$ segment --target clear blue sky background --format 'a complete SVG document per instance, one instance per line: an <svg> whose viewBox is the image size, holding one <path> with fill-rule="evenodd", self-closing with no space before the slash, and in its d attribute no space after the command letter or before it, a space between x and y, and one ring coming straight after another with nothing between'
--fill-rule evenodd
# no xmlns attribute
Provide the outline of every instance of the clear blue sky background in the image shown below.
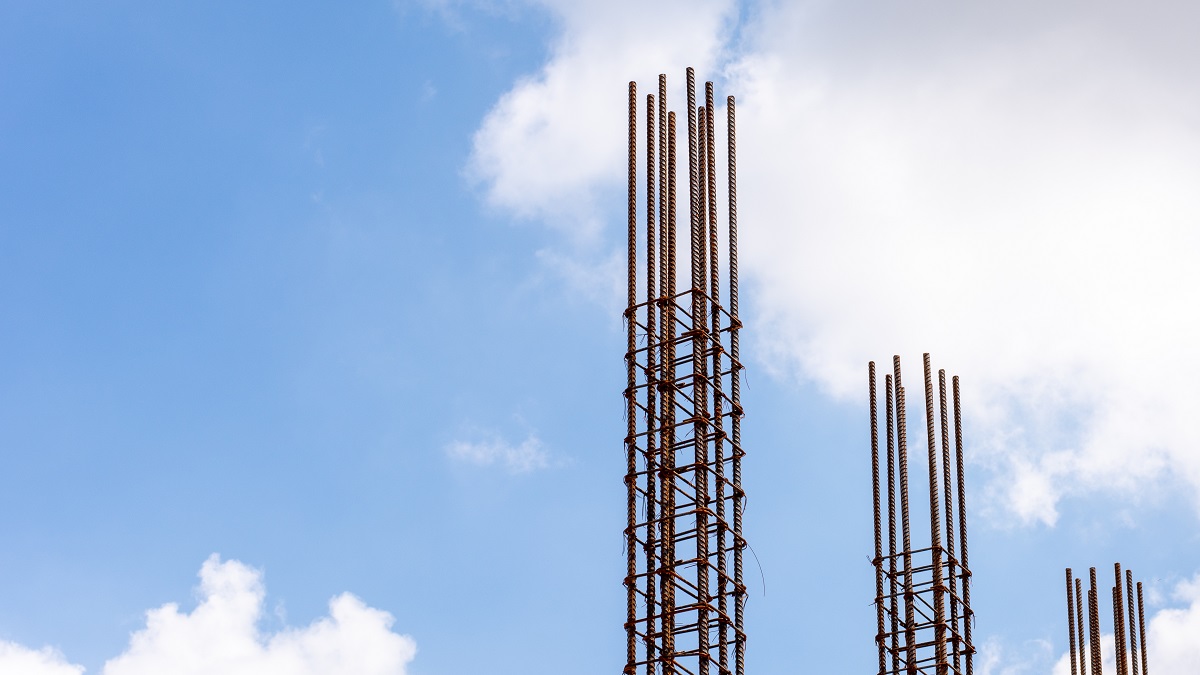
<svg viewBox="0 0 1200 675"><path fill-rule="evenodd" d="M410 673L614 673L623 665L622 333L619 315L563 280L539 253L560 243L558 232L487 205L482 184L465 177L475 131L503 93L544 65L557 29L552 13L528 6L435 8L388 3L100 3L11 1L0 6L0 638L34 647L52 644L93 673L125 647L149 608L176 601L188 609L199 563L214 551L264 570L269 595L264 630L304 625L325 613L329 597L346 590L396 617L395 630L413 636L420 649ZM874 661L867 417L863 404L831 398L813 381L771 370L750 354L746 428L749 537L762 570L750 569L750 665L757 671L868 672ZM1148 580L1189 578L1196 570L1197 525L1188 490L1166 479L1155 502L1114 503L1102 493L1063 501L1056 526L1019 526L980 517L971 522L978 635L1015 654L1063 651L1061 568L1124 562ZM551 459L547 468L522 474L457 462L444 451L455 440L482 436L540 440ZM971 465L972 506L981 505L990 467ZM613 248L621 235L614 225L595 245ZM615 90L611 114L623 115L623 91Z"/></svg>

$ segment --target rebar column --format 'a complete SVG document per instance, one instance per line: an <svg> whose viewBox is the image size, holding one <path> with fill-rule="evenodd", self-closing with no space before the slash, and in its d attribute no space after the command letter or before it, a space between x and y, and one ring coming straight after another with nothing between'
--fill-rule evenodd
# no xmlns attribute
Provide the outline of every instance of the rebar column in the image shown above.
<svg viewBox="0 0 1200 675"><path fill-rule="evenodd" d="M1075 621L1072 572L1069 567L1066 571L1066 593L1068 616L1068 624L1070 663L1071 675L1078 675L1076 657Z"/></svg>

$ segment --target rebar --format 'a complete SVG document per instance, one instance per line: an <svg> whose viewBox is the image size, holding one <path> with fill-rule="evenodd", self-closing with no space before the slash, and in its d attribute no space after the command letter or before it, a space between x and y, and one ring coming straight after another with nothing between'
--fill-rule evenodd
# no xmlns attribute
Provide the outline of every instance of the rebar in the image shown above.
<svg viewBox="0 0 1200 675"><path fill-rule="evenodd" d="M1132 571L1125 568L1123 576L1120 562L1114 564L1114 585L1111 590L1112 624L1116 675L1147 675L1147 651L1140 581L1135 584ZM1067 612L1072 669L1073 674L1077 662L1079 675L1088 675L1090 661L1090 675L1102 675L1102 655L1100 636L1102 628L1098 603L1098 589L1096 583L1096 567L1089 569L1090 587L1088 591L1086 612L1081 602L1083 591L1080 578L1074 576L1072 569L1066 568L1067 590ZM1136 612L1134 602L1134 588L1138 595ZM1085 621L1088 629L1085 648Z"/></svg>
<svg viewBox="0 0 1200 675"><path fill-rule="evenodd" d="M704 105L696 106L695 71L687 69L690 284L677 289L677 159L676 114L666 108L666 75L658 76L658 95L645 96L645 224L638 223L636 85L630 82L628 295L627 382L626 482L628 487L626 662L624 669L629 675L744 675L745 655L743 553L746 543L742 535L745 495L742 486L741 404L738 301L735 148L733 98L727 101L729 197L728 282L722 281L715 130L716 111L712 83L706 83ZM644 299L638 297L638 280L645 280ZM720 304L727 288L729 308Z"/></svg>
<svg viewBox="0 0 1200 675"><path fill-rule="evenodd" d="M883 390L887 480L886 489L880 477L877 376L874 361L867 364L870 411L876 591L876 646L878 654L878 672L882 675L934 675L971 673L974 650L970 635L972 615L969 598L969 567L966 560L956 557L956 549L966 550L965 527L965 490L959 378L952 378L953 408L951 412L945 370L938 370L938 403L934 403L932 369L928 353L923 356L925 392L925 416L928 445L927 462L930 504L930 546L919 547L913 540L911 528L907 439L907 405L899 356L893 357L893 372L885 377ZM888 552L883 555L882 532L885 517L888 524ZM950 441L952 413L955 439L952 454ZM897 547L897 518L900 522L901 542ZM955 517L956 482L958 509ZM944 524L940 516L943 508L946 515ZM897 505L896 483L900 486ZM935 425L935 404L939 423ZM951 606L947 619L946 602Z"/></svg>
<svg viewBox="0 0 1200 675"><path fill-rule="evenodd" d="M1071 675L1078 675L1076 659L1075 619L1073 595L1072 570L1068 568L1066 571L1066 592L1068 612L1068 624L1070 664L1070 669Z"/></svg>

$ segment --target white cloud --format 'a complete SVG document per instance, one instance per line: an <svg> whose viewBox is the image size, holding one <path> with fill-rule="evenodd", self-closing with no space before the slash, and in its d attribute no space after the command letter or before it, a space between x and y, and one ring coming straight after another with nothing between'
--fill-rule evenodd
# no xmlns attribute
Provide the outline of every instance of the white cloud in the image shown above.
<svg viewBox="0 0 1200 675"><path fill-rule="evenodd" d="M79 675L84 672L84 667L71 664L58 651L48 647L34 650L12 642L0 641L0 675Z"/></svg>
<svg viewBox="0 0 1200 675"><path fill-rule="evenodd" d="M743 264L758 316L751 317L759 365L770 361L779 372L813 380L834 397L860 401L866 361L902 354L914 368L922 350L963 378L968 437L977 458L998 472L987 490L1001 517L1053 525L1061 498L1099 489L1137 499L1147 481L1179 479L1200 489L1200 428L1186 422L1200 403L1200 361L1190 356L1200 337L1200 268L1192 259L1200 249L1200 92L1193 86L1200 49L1184 28L1200 17L1194 6L1013 2L959 7L815 2L766 3L741 31L738 54L726 51L732 7L715 2L702 6L681 30L649 30L642 16L627 22L623 3L546 3L563 25L551 59L538 75L519 82L494 108L477 132L473 172L486 181L492 203L567 231L594 231L600 188L620 184L624 167L624 81L636 77L645 90L663 70L677 83L688 61L710 75L723 73L739 101L739 198ZM653 18L686 16L681 3L660 3Z"/></svg>
<svg viewBox="0 0 1200 675"><path fill-rule="evenodd" d="M1180 607L1163 608L1153 615L1148 623L1146 648L1150 666L1155 675L1193 675L1200 671L1200 640L1196 640L1200 632L1200 573L1191 580L1179 583L1172 594L1173 600L1185 604ZM1116 673L1114 641L1112 634L1104 634L1100 642L1104 659L1103 671ZM1070 675L1069 656L1065 652L1054 666L1053 675Z"/></svg>
<svg viewBox="0 0 1200 675"><path fill-rule="evenodd" d="M174 602L146 612L146 627L132 634L127 651L105 663L102 675L342 675L404 675L417 650L411 637L392 632L393 618L389 613L366 606L360 599L346 592L330 600L328 615L303 628L289 628L266 634L258 627L264 615L265 589L261 572L235 560L221 561L215 553L200 569L199 603L191 612L181 612ZM70 664L59 652L49 648L35 650L0 640L0 675L82 675L84 667Z"/></svg>
<svg viewBox="0 0 1200 675"><path fill-rule="evenodd" d="M351 594L342 594L329 601L330 614L305 628L289 628L269 635L257 627L262 618L265 593L261 572L234 560L222 562L215 554L200 569L199 605L190 613L182 613L174 603L147 612L147 627L133 634L127 651L104 664L103 675L299 675L335 675L348 672L360 675L403 675L417 650L413 639L390 631L393 619L388 613L369 607Z"/></svg>
<svg viewBox="0 0 1200 675"><path fill-rule="evenodd" d="M445 453L454 460L478 466L500 465L512 473L523 473L551 467L551 457L540 439L535 434L531 434L518 444L513 444L497 435L490 434L483 438L471 441L457 440L446 446Z"/></svg>

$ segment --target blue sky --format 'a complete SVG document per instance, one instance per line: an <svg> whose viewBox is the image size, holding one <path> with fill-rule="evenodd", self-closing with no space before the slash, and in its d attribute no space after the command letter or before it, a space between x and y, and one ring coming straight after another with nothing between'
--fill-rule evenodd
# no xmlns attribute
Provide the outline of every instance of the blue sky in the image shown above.
<svg viewBox="0 0 1200 675"><path fill-rule="evenodd" d="M16 1L0 8L0 642L58 653L40 657L47 672L149 673L176 658L147 626L146 612L177 602L182 633L200 641L200 608L217 605L196 571L243 600L263 583L258 672L271 672L272 636L296 635L330 614L329 599L352 592L377 672L616 672L623 663L622 328L619 314L624 84L693 65L739 99L747 340L747 530L763 575L751 570L749 665L762 673L791 669L798 648L816 671L840 672L873 667L865 361L900 353L912 369L924 349L966 385L974 597L984 673L1049 673L1064 651L1061 568L1125 564L1154 588L1154 607L1180 610L1157 624L1165 647L1200 621L1197 503L1200 457L1189 415L1195 400L1196 217L1200 105L1181 28L1196 10L1165 5L1130 16L1110 6L1001 4L944 12L930 2L902 15L882 5L694 3L679 29L660 36L622 19L632 2L208 3L202 6ZM1186 645L1164 655L1159 673L1191 673L1200 656ZM684 3L659 2L647 14L680 17Z"/></svg>

